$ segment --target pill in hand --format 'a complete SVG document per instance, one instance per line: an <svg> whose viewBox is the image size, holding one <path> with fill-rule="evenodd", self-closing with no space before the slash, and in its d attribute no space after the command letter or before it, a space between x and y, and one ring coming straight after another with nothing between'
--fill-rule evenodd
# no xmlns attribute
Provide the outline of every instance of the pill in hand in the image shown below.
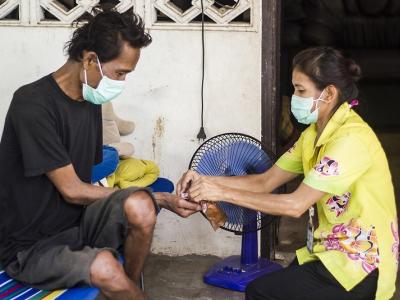
<svg viewBox="0 0 400 300"><path fill-rule="evenodd" d="M203 213L206 213L208 208L208 206L207 202L203 201L201 202L201 206Z"/></svg>

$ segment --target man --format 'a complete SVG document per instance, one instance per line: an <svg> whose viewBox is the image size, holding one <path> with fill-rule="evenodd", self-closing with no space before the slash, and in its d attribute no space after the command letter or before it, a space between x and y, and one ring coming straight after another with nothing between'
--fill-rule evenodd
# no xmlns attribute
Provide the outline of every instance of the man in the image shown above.
<svg viewBox="0 0 400 300"><path fill-rule="evenodd" d="M55 72L19 89L15 93L7 115L0 147L0 257L2 265L10 276L26 284L43 289L65 288L85 284L97 286L108 299L145 299L144 293L136 286L150 247L158 207L164 207L184 217L188 216L201 209L198 205L166 193L151 193L146 189L133 188L116 191L110 188L91 185L91 167L102 160L101 104L111 100L122 92L127 74L134 70L140 56L141 49L151 43L151 37L146 33L141 19L134 15L110 11L100 13L85 25L77 29L67 47L69 58L65 64ZM119 250L123 250L126 263L122 267L117 259Z"/></svg>

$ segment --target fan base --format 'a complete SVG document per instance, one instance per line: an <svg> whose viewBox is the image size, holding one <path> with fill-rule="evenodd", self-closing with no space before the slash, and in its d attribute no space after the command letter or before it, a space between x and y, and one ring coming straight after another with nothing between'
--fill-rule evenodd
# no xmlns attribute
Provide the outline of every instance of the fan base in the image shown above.
<svg viewBox="0 0 400 300"><path fill-rule="evenodd" d="M278 264L262 258L259 258L258 262L254 264L244 265L240 264L241 258L240 256L230 256L216 264L204 275L203 279L205 283L215 286L237 291L244 292L248 284L252 281L261 276L271 272L276 271L282 268L282 266Z"/></svg>

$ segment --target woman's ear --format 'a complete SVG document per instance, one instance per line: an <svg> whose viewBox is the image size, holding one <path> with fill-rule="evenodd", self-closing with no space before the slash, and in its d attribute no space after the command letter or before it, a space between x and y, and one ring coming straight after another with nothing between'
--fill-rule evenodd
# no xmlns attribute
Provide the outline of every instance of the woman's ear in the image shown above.
<svg viewBox="0 0 400 300"><path fill-rule="evenodd" d="M335 103L339 96L339 92L337 88L333 85L330 85L325 88L326 93L324 99L327 103Z"/></svg>

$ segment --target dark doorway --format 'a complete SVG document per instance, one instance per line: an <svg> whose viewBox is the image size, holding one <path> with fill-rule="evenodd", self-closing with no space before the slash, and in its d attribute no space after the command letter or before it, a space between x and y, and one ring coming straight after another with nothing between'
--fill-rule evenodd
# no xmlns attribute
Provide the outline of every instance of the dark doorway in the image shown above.
<svg viewBox="0 0 400 300"><path fill-rule="evenodd" d="M387 155L394 183L398 208L400 200L400 8L400 0L270 0L263 1L262 52L262 139L265 146L271 150L278 156L290 147L305 127L301 127L290 113L290 98L293 92L291 81L291 62L294 56L303 49L315 46L331 46L342 50L359 64L363 72L363 77L359 83L360 93L360 114L376 132ZM262 255L268 255L275 244L271 240L271 227L262 231Z"/></svg>
<svg viewBox="0 0 400 300"><path fill-rule="evenodd" d="M361 115L375 131L383 146L388 157L396 192L396 198L400 200L400 91L400 0L382 0L378 1L364 0L283 0L282 5L281 59L280 94L283 107L288 106L283 102L288 100L293 91L291 84L291 62L295 54L306 48L316 46L330 46L343 50L346 55L354 59L361 67L363 75L359 83L360 93L360 103L359 110ZM292 123L295 129L302 130L292 118Z"/></svg>

